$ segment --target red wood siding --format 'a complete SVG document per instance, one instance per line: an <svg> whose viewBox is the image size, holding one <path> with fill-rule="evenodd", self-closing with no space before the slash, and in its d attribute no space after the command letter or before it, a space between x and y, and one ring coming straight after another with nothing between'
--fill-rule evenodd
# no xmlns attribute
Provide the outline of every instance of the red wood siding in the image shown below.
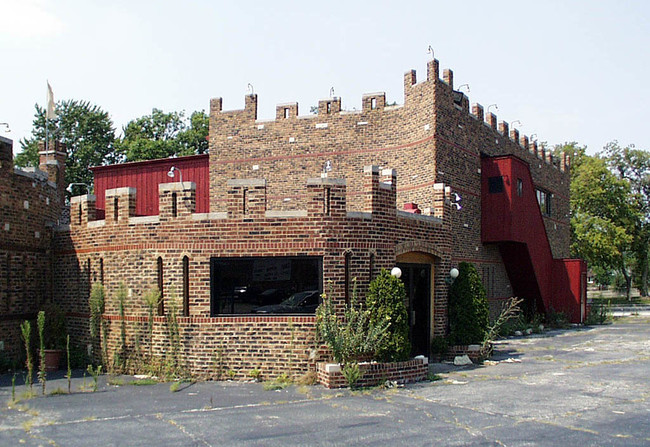
<svg viewBox="0 0 650 447"><path fill-rule="evenodd" d="M133 187L137 189L136 196L136 216L158 215L158 187L159 183L180 182L178 171L174 179L166 176L172 165L181 171L183 182L194 182L196 186L196 213L209 213L209 158L207 154L184 157L161 159L96 167L91 168L94 174L94 188L96 199L97 217L102 218L105 208L105 190L121 187Z"/></svg>

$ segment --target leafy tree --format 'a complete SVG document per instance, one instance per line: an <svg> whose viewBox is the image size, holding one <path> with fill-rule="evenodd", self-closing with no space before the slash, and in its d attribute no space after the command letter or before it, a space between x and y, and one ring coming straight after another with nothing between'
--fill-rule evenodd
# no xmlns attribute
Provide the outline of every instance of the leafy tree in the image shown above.
<svg viewBox="0 0 650 447"><path fill-rule="evenodd" d="M151 115L146 115L131 121L123 128L123 138L116 143L117 151L124 156L127 161L135 161L198 154L207 152L208 146L207 138L209 118L203 111L195 112L189 117L189 126L184 112L174 112L166 113L159 109L153 108Z"/></svg>
<svg viewBox="0 0 650 447"><path fill-rule="evenodd" d="M118 161L113 147L114 139L114 131L113 124L108 113L104 111L98 106L86 101L66 100L57 102L55 107L57 118L49 120L48 131L50 141L59 141L65 144L67 152L66 165L66 182L71 183L75 182L92 184L92 175L88 167L109 164ZM38 143L46 140L46 130L45 109L36 104L36 109L31 137L20 140L22 151L14 158L17 166L39 166Z"/></svg>
<svg viewBox="0 0 650 447"><path fill-rule="evenodd" d="M405 305L406 293L403 281L393 276L387 270L383 270L370 284L366 300L366 304L371 316L371 323L376 325L388 320L389 325L386 337L379 346L376 352L377 360L390 362L407 360L410 355L411 347L409 337L408 312Z"/></svg>
<svg viewBox="0 0 650 447"><path fill-rule="evenodd" d="M642 296L648 296L649 253L650 247L650 153L646 151L637 149L632 145L623 148L619 146L617 142L613 141L607 144L602 153L609 167L619 179L627 180L630 186L631 196L629 202L637 213L637 218L634 223L632 250L635 256L635 276Z"/></svg>
<svg viewBox="0 0 650 447"><path fill-rule="evenodd" d="M483 343L487 334L489 322L489 308L486 296L486 292L479 275L474 265L466 262L462 262L458 264L459 275L451 286L449 292L449 318L450 330L449 339L452 344L462 345Z"/></svg>
<svg viewBox="0 0 650 447"><path fill-rule="evenodd" d="M571 191L571 205L572 215L571 220L572 242L571 248L573 254L586 260L591 264L606 269L613 269L619 272L626 278L628 298L630 296L633 234L635 223L638 215L629 201L630 191L629 183L623 179L619 179L609 170L605 160L597 156L593 157L585 155L577 167L572 168Z"/></svg>

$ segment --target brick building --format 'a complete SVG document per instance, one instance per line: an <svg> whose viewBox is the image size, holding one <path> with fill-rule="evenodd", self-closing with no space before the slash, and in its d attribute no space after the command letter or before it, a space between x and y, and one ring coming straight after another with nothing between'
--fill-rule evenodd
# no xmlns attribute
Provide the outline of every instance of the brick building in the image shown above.
<svg viewBox="0 0 650 447"><path fill-rule="evenodd" d="M7 359L14 358L20 354L21 346L19 325L23 320L35 318L36 312L45 301L52 299L52 246L53 228L58 225L63 203L61 199L64 187L65 148L57 144L52 151L41 151L39 168L13 169L13 141L0 136L0 355Z"/></svg>
<svg viewBox="0 0 650 447"><path fill-rule="evenodd" d="M257 95L246 95L244 110L222 111L221 98L210 100L210 155L95 168L95 194L71 198L71 225L57 227L52 247L56 273L51 280L55 298L68 313L68 328L80 346L88 343L88 294L93 281L103 281L108 293L105 319L110 323L109 352L116 352L121 324L115 292L122 282L129 292L124 315L128 347L149 343L143 335L148 312L141 298L147 289L157 286L164 294L154 322L153 350L160 355L171 348L165 334L171 308L177 309L181 350L187 367L197 375L213 376L217 363L243 377L252 369L260 369L266 377L288 371L303 372L322 355L314 339L314 308L323 290L340 305L351 298L355 284L362 297L371 278L384 268L400 267L407 291L413 353L428 355L431 337L446 335L448 272L461 260L476 264L495 310L502 300L514 295L524 297L529 311L565 310L575 322L584 318L584 264L567 259L569 248L569 178L566 159L557 160L492 114L486 115L478 103L470 108L467 96L454 89L452 72L446 69L440 80L437 59L429 62L425 80L417 84L415 70L405 73L403 105L387 106L383 92L363 95L361 111L344 111L340 97L320 100L317 114L299 116L297 103L278 105L275 120L257 120Z"/></svg>

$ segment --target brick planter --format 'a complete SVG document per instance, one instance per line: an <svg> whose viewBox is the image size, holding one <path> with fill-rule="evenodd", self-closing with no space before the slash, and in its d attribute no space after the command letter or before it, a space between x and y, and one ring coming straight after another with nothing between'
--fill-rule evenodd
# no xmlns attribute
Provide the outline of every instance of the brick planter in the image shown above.
<svg viewBox="0 0 650 447"><path fill-rule="evenodd" d="M493 347L491 343L483 350L481 350L481 345L476 344L472 345L456 345L450 346L444 357L445 360L449 361L453 361L456 356L466 355L475 363L481 363L492 355Z"/></svg>
<svg viewBox="0 0 650 447"><path fill-rule="evenodd" d="M428 359L422 355L408 361L388 363L367 362L359 363L359 367L363 374L357 385L361 387L374 386L381 384L388 380L400 383L412 383L426 379L428 372ZM342 373L342 365L337 363L318 363L318 380L325 387L330 389L347 387L347 383Z"/></svg>

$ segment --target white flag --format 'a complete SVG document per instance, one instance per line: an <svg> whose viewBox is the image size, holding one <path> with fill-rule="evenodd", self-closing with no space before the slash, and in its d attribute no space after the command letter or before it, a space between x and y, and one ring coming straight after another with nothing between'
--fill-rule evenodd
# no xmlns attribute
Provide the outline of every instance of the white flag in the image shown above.
<svg viewBox="0 0 650 447"><path fill-rule="evenodd" d="M57 118L57 115L55 111L55 107L53 91L48 80L47 85L47 100L46 119L48 120Z"/></svg>

